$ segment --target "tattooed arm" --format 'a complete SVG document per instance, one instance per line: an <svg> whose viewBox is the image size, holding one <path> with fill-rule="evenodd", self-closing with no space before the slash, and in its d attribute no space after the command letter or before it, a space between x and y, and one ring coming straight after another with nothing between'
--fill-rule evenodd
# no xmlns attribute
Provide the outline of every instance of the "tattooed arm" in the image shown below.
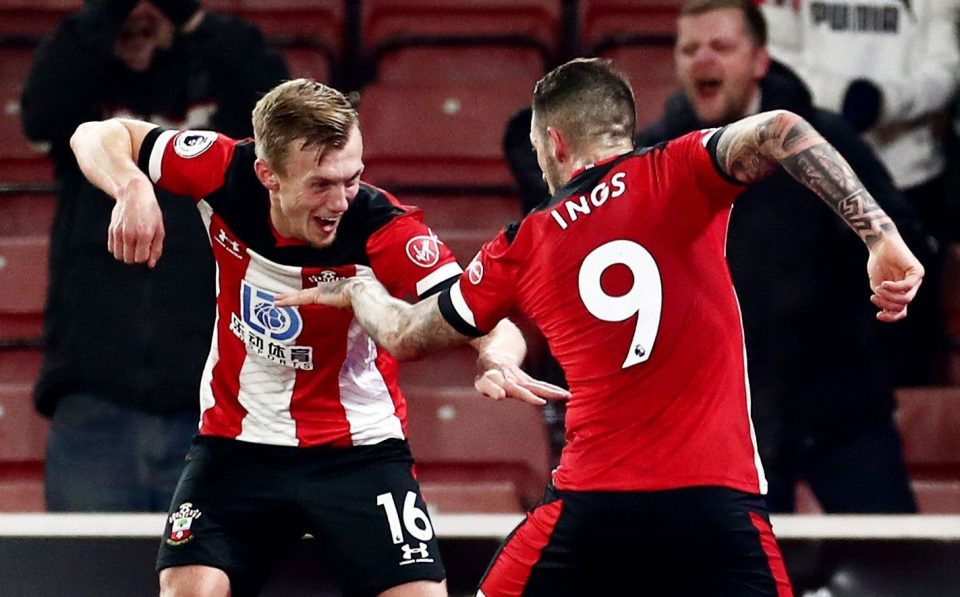
<svg viewBox="0 0 960 597"><path fill-rule="evenodd" d="M376 280L362 277L352 277L300 291L294 294L280 297L276 304L282 306L319 304L341 308L352 308L356 319L375 341L400 360L413 360L444 349L470 343L478 352L478 374L474 381L475 389L496 400L511 397L542 406L546 399L558 399L570 397L567 391L554 385L531 378L519 367L527 349L524 339L514 324L504 319L488 334L479 338L472 338L457 331L443 318L438 305L438 295L431 296L413 305L395 298Z"/></svg>
<svg viewBox="0 0 960 597"><path fill-rule="evenodd" d="M766 177L777 165L782 166L791 176L814 192L836 212L858 235L869 249L868 272L873 293L870 300L881 310L877 316L881 321L892 322L903 318L921 283L925 270L902 240L893 222L870 194L844 158L802 117L787 111L771 111L746 118L725 127L716 142L716 160L725 173L742 182L751 183Z"/></svg>

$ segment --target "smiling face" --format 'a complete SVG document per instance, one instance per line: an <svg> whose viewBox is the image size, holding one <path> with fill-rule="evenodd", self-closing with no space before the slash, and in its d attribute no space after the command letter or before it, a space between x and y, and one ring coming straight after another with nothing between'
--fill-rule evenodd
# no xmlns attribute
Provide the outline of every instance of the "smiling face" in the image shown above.
<svg viewBox="0 0 960 597"><path fill-rule="evenodd" d="M675 49L675 62L678 78L699 119L709 125L725 124L746 116L751 103L759 92L759 80L766 74L769 64L769 57L764 47L759 47L749 33L745 16L742 11L734 8L725 8L697 14L681 16L678 22L678 34Z"/></svg>
<svg viewBox="0 0 960 597"><path fill-rule="evenodd" d="M316 248L325 248L333 243L342 217L359 190L360 179L364 166L362 160L363 147L361 132L354 125L343 148L327 148L318 164L316 148L302 149L303 139L295 140L290 143L282 173L259 158L255 166L258 177L270 193L272 222L278 233L285 237L301 240Z"/></svg>

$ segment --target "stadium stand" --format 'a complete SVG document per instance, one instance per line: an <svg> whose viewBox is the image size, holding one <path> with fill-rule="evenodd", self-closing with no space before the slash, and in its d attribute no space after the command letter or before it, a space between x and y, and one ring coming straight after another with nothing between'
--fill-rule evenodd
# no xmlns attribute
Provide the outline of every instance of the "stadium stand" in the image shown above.
<svg viewBox="0 0 960 597"><path fill-rule="evenodd" d="M52 193L38 193L13 192L0 194L0 237L17 236L31 236L48 234L53 220L55 208L55 199Z"/></svg>
<svg viewBox="0 0 960 597"><path fill-rule="evenodd" d="M35 46L21 42L12 42L0 44L0 136L4 141L0 145L0 182L7 186L11 183L32 183L52 180L52 169L46 156L41 150L32 146L25 138L22 129L20 115L20 96L24 82L31 65Z"/></svg>
<svg viewBox="0 0 960 597"><path fill-rule="evenodd" d="M676 22L682 0L579 0L578 7L581 49L589 53L599 52L602 48L611 46L653 42L670 44L675 34Z"/></svg>
<svg viewBox="0 0 960 597"><path fill-rule="evenodd" d="M0 39L21 38L35 39L52 33L63 16L80 9L84 0L1 0L0 5Z"/></svg>
<svg viewBox="0 0 960 597"><path fill-rule="evenodd" d="M360 105L365 141L365 160L368 180L399 192L399 187L478 187L510 189L512 177L504 159L501 145L502 125L517 110L529 102L532 83L524 80L505 80L496 85L436 84L432 86L403 83L377 83L366 89Z"/></svg>
<svg viewBox="0 0 960 597"><path fill-rule="evenodd" d="M897 418L902 437L905 457L921 513L960 513L960 387L946 387L902 388L897 391L898 410Z"/></svg>
<svg viewBox="0 0 960 597"><path fill-rule="evenodd" d="M0 444L0 512L27 512L43 510L43 482L42 470L48 422L34 411L32 397L32 380L25 382L0 382L0 436L3 440Z"/></svg>
<svg viewBox="0 0 960 597"><path fill-rule="evenodd" d="M472 388L440 388L433 385L420 388L405 387L409 403L408 424L411 447L417 462L416 469L426 498L437 513L462 512L521 512L532 506L541 496L548 476L548 451L545 433L537 408L517 401L495 402L480 395Z"/></svg>
<svg viewBox="0 0 960 597"><path fill-rule="evenodd" d="M0 237L0 344L27 344L37 342L40 338L42 323L42 314L45 300L47 280L47 261L49 242L47 236Z"/></svg>

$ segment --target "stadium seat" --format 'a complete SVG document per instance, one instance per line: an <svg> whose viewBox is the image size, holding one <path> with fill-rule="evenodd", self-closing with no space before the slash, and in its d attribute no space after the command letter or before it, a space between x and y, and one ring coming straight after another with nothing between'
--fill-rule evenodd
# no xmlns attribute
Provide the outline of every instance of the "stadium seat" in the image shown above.
<svg viewBox="0 0 960 597"><path fill-rule="evenodd" d="M441 236L449 232L471 230L488 234L489 239L506 225L521 218L520 198L509 195L427 195L405 194L397 198L403 203L420 207L424 210L425 223Z"/></svg>
<svg viewBox="0 0 960 597"><path fill-rule="evenodd" d="M472 388L473 379L476 374L476 364L477 352L472 347L464 346L450 350L446 350L417 361L407 361L399 363L399 382L405 393L409 391L419 392L421 388L430 387L451 387Z"/></svg>
<svg viewBox="0 0 960 597"><path fill-rule="evenodd" d="M234 0L228 11L259 26L266 37L276 40L288 41L295 40L301 43L309 43L323 48L334 56L340 56L343 46L343 30L344 2L340 0L271 0L267 2L260 0Z"/></svg>
<svg viewBox="0 0 960 597"><path fill-rule="evenodd" d="M517 401L495 402L480 395L471 388L438 388L432 385L424 388L410 388L406 391L409 404L408 426L412 451L416 459L418 477L424 485L424 492L430 497L430 487L438 488L434 495L443 495L448 502L434 505L438 511L481 508L485 511L513 504L512 510L520 512L537 502L542 495L549 473L549 461L547 441L539 409ZM490 492L491 496L485 500L482 491Z"/></svg>
<svg viewBox="0 0 960 597"><path fill-rule="evenodd" d="M34 466L24 467L3 468L0 477L0 512L14 513L45 512L44 497L43 472L42 465L38 463Z"/></svg>
<svg viewBox="0 0 960 597"><path fill-rule="evenodd" d="M55 210L55 197L50 193L38 194L13 193L15 194L0 194L0 237L15 236L45 235L49 233Z"/></svg>
<svg viewBox="0 0 960 597"><path fill-rule="evenodd" d="M580 0L578 4L581 29L581 41L584 52L594 53L610 46L643 42L648 43L654 40L666 41L675 37L676 21L682 0Z"/></svg>
<svg viewBox="0 0 960 597"><path fill-rule="evenodd" d="M327 83L332 82L332 71L330 58L327 53L315 47L294 45L280 49L289 70L291 78L308 78Z"/></svg>
<svg viewBox="0 0 960 597"><path fill-rule="evenodd" d="M43 356L42 349L35 347L0 347L0 384L33 384L38 376Z"/></svg>
<svg viewBox="0 0 960 597"><path fill-rule="evenodd" d="M664 103L678 87L675 76L672 45L617 45L609 48L601 53L602 57L611 59L615 67L628 76L635 93L638 130L661 118L664 111Z"/></svg>
<svg viewBox="0 0 960 597"><path fill-rule="evenodd" d="M4 141L0 146L0 183L16 183L46 181L52 180L52 168L46 154L33 146L25 139L22 129L20 111L20 98L24 82L32 63L34 47L20 44L10 45L0 45L0 114L0 136Z"/></svg>
<svg viewBox="0 0 960 597"><path fill-rule="evenodd" d="M922 513L960 513L960 387L926 387L922 388L902 388L897 391L898 410L897 420L902 438L905 458Z"/></svg>
<svg viewBox="0 0 960 597"><path fill-rule="evenodd" d="M491 45L455 45L451 46L412 46L400 48L383 55L377 66L377 81L383 83L432 85L438 83L465 84L487 84L496 85L505 80L516 80L526 82L532 95L534 83L543 75L545 66L542 55L535 48Z"/></svg>
<svg viewBox="0 0 960 597"><path fill-rule="evenodd" d="M0 443L0 463L39 463L44 459L48 421L34 411L32 395L33 383L0 383L0 435L3 439Z"/></svg>
<svg viewBox="0 0 960 597"><path fill-rule="evenodd" d="M0 0L0 38L36 38L52 35L62 17L78 10L82 7L83 0Z"/></svg>
<svg viewBox="0 0 960 597"><path fill-rule="evenodd" d="M561 17L563 0L364 0L361 5L361 46L368 52L435 39L484 39L505 44L527 44L539 47L548 55L557 55L562 36Z"/></svg>
<svg viewBox="0 0 960 597"><path fill-rule="evenodd" d="M41 334L43 308L45 300L47 281L47 262L49 245L47 236L31 236L27 237L0 237L0 343L9 344L38 341Z"/></svg>
<svg viewBox="0 0 960 597"><path fill-rule="evenodd" d="M376 83L367 89L360 103L361 120L364 124L366 178L389 189L399 191L395 186L496 187L501 189L512 186L513 180L504 158L502 148L502 137L505 124L510 116L530 102L531 85L524 81L506 81L496 86L447 84L427 87L421 85Z"/></svg>

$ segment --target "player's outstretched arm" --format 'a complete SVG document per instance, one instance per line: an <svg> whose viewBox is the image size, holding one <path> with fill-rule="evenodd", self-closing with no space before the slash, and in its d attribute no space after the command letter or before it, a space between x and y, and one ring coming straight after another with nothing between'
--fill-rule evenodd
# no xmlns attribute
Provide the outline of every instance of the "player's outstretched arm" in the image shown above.
<svg viewBox="0 0 960 597"><path fill-rule="evenodd" d="M139 169L136 162L144 137L156 126L149 123L130 120L112 119L100 122L88 122L80 125L71 138L70 144L81 170L90 182L116 200L108 233L107 246L116 259L128 264L144 263L153 268L161 256L164 234L163 220L151 182Z"/></svg>
<svg viewBox="0 0 960 597"><path fill-rule="evenodd" d="M742 182L750 183L762 179L779 164L794 178L817 194L857 233L869 249L868 272L872 293L871 300L881 311L876 315L881 321L892 322L907 316L907 306L913 299L922 281L925 270L900 237L895 225L867 190L844 158L802 117L787 111L773 111L752 116L727 126L717 140L716 155L719 165L726 173Z"/></svg>
<svg viewBox="0 0 960 597"><path fill-rule="evenodd" d="M352 308L357 321L379 345L401 360L411 360L448 348L472 342L479 354L478 363L481 372L475 380L475 387L482 393L497 400L509 397L540 405L544 404L546 399L562 399L570 396L565 389L529 377L519 366L525 351L525 344L520 333L512 323L503 321L487 336L477 339L462 334L453 328L442 316L438 304L438 295L431 296L413 305L395 298L375 279L356 277L321 284L316 287L278 297L277 306L318 304L342 308Z"/></svg>

